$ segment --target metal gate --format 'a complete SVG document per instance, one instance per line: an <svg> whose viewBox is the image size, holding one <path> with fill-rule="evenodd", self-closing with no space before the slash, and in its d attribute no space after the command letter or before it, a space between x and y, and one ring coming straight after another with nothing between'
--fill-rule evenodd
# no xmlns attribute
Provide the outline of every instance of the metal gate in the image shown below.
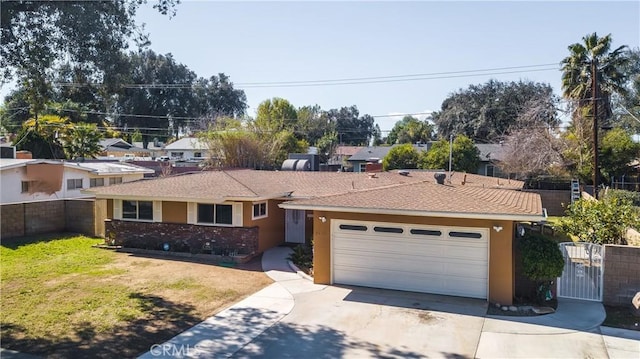
<svg viewBox="0 0 640 359"><path fill-rule="evenodd" d="M578 242L566 242L559 245L565 261L564 269L562 275L558 279L558 297L570 298L597 301L602 301L603 287L603 259L604 253L603 246L598 244Z"/></svg>

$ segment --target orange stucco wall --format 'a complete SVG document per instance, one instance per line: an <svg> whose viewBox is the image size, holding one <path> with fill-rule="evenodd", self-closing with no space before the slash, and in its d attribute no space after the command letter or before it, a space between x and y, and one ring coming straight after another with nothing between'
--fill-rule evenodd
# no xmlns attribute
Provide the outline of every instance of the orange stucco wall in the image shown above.
<svg viewBox="0 0 640 359"><path fill-rule="evenodd" d="M404 223L412 223L430 225L455 226L489 228L490 237L489 241L489 301L508 305L512 304L514 292L514 269L512 253L513 233L513 223L509 221L503 221L468 219L460 219L433 217L427 217L365 214L334 212L315 211L313 218L314 262L314 282L321 284L331 284L331 250L330 239L331 219L337 219ZM496 225L503 226L502 232L497 232L491 228ZM328 219L324 223L318 219L322 216Z"/></svg>
<svg viewBox="0 0 640 359"><path fill-rule="evenodd" d="M183 202L163 201L162 206L162 222L169 223L187 223L187 203Z"/></svg>
<svg viewBox="0 0 640 359"><path fill-rule="evenodd" d="M278 204L284 201L268 200L267 218L252 220L253 210L253 202L243 202L243 227L259 227L259 246L258 251L262 252L268 249L284 243L285 233L284 218L285 214L285 210L278 207Z"/></svg>

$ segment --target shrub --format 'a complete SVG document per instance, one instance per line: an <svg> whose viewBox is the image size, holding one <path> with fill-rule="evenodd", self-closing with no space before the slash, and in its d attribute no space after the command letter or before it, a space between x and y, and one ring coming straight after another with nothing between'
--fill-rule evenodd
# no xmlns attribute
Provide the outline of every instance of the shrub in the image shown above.
<svg viewBox="0 0 640 359"><path fill-rule="evenodd" d="M306 272L310 272L313 267L313 249L311 245L302 245L302 244L293 248L293 253L290 254L288 258L290 260L297 266L301 269Z"/></svg>
<svg viewBox="0 0 640 359"><path fill-rule="evenodd" d="M528 278L535 282L538 289L537 294L539 302L544 302L546 294L550 286L551 282L561 275L564 267L564 259L559 247L552 239L544 235L533 232L528 232L520 239L519 244L522 257L522 262L523 274Z"/></svg>
<svg viewBox="0 0 640 359"><path fill-rule="evenodd" d="M560 222L559 227L564 232L578 237L581 241L602 244L626 244L624 237L626 230L631 227L634 228L640 223L640 219L638 215L638 209L632 205L630 201L613 196L607 196L601 200L579 200L570 205L567 209L566 214L567 217Z"/></svg>
<svg viewBox="0 0 640 359"><path fill-rule="evenodd" d="M616 198L624 202L630 202L633 206L640 207L640 192L629 191L625 190L620 190L610 189L605 192L605 198Z"/></svg>

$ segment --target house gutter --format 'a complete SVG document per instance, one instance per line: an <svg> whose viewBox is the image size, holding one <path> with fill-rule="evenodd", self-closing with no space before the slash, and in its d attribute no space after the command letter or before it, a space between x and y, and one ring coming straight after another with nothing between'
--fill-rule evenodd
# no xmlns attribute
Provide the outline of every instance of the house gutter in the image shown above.
<svg viewBox="0 0 640 359"><path fill-rule="evenodd" d="M547 218L545 209L543 213L538 215L530 214L504 214L482 213L447 212L414 210L392 209L357 207L347 207L297 204L293 202L279 204L279 207L284 209L301 210L314 210L332 212L359 213L393 215L417 216L428 217L434 217L453 218L502 220L515 221L538 222L545 222Z"/></svg>

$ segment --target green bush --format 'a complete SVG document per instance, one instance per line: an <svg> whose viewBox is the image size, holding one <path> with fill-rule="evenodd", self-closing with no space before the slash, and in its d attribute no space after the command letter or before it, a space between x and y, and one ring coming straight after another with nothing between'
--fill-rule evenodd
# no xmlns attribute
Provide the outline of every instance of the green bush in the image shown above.
<svg viewBox="0 0 640 359"><path fill-rule="evenodd" d="M623 190L610 189L606 191L605 198L616 198L624 202L630 202L633 206L640 207L640 192L638 192Z"/></svg>
<svg viewBox="0 0 640 359"><path fill-rule="evenodd" d="M527 232L524 237L519 240L519 245L522 258L522 269L525 276L536 283L537 293L536 293L538 302L543 303L547 300L546 296L552 282L554 280L562 274L564 267L564 259L561 251L558 245L550 238L539 233L531 232Z"/></svg>
<svg viewBox="0 0 640 359"><path fill-rule="evenodd" d="M624 237L628 228L636 228L640 222L638 212L638 208L634 207L629 200L608 195L600 201L582 199L571 204L567 209L565 218L560 222L559 229L566 233L578 237L581 241L602 244L626 244Z"/></svg>
<svg viewBox="0 0 640 359"><path fill-rule="evenodd" d="M313 267L313 250L312 246L308 245L302 245L302 244L293 248L293 253L290 254L288 258L290 260L297 266L304 271L310 271Z"/></svg>

